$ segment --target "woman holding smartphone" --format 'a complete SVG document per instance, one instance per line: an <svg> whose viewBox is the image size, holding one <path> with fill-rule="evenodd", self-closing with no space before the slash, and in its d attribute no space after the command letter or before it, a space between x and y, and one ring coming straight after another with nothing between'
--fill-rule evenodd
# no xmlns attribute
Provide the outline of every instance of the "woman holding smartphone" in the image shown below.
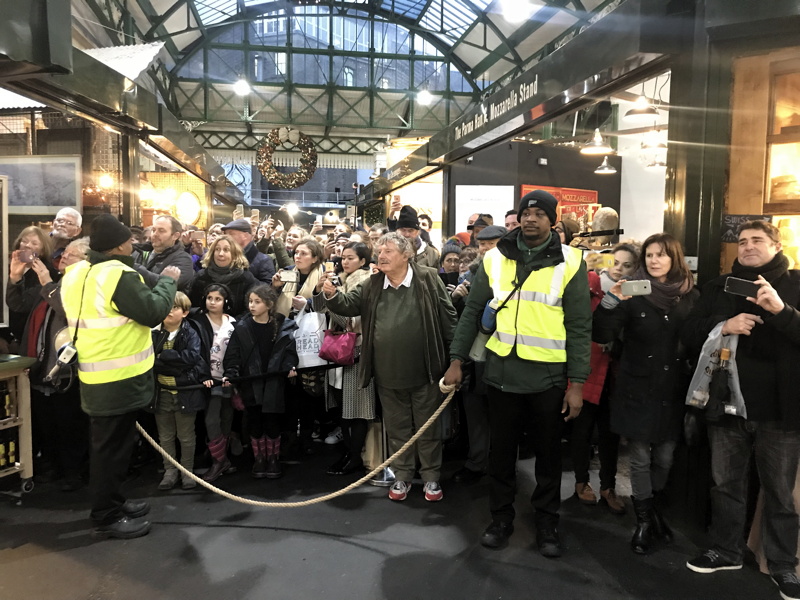
<svg viewBox="0 0 800 600"><path fill-rule="evenodd" d="M326 374L326 404L327 408L340 407L341 417L340 426L345 449L341 457L326 471L330 475L345 475L363 469L361 454L367 435L369 421L375 419L375 403L374 384L371 380L367 388L361 388L358 379L358 365L352 365L336 369L329 369ZM368 246L361 242L349 242L342 250L341 272L337 285L341 285L345 294L370 277L371 273L369 266L371 252ZM357 344L361 345L361 317L347 318L328 312L330 326L336 326L359 334ZM318 312L326 311L326 300L321 291L325 279L335 280L336 274L326 272L325 277L318 282L313 299L314 309Z"/></svg>
<svg viewBox="0 0 800 600"><path fill-rule="evenodd" d="M624 341L616 384L611 397L610 427L612 431L626 438L630 461L631 482L637 526L630 543L634 553L645 554L649 550L654 536L669 542L673 537L654 500L666 485L682 423L683 399L690 374L684 366L684 352L679 340L679 331L698 295L680 244L668 233L653 234L644 242L640 265L632 279L649 281L652 292L648 295L631 297L621 294L623 279L618 280L605 295L594 314L592 341L601 344L611 343L622 334Z"/></svg>

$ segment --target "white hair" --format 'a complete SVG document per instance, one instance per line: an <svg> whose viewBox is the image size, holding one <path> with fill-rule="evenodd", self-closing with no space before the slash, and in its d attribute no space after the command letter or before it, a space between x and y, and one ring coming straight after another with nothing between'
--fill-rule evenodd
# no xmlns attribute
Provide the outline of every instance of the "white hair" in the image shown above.
<svg viewBox="0 0 800 600"><path fill-rule="evenodd" d="M80 212L73 208L69 207L64 207L57 212L55 219L62 215L74 217L76 224L76 226L81 227L82 225L82 216Z"/></svg>
<svg viewBox="0 0 800 600"><path fill-rule="evenodd" d="M377 247L383 246L389 243L394 244L397 250L409 260L415 256L416 252L412 243L410 240L395 232L391 232L383 235L377 242Z"/></svg>

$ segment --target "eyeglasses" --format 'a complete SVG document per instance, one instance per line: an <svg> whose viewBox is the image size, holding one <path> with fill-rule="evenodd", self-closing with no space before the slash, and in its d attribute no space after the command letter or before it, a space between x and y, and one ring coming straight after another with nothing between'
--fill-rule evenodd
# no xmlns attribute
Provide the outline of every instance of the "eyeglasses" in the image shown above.
<svg viewBox="0 0 800 600"><path fill-rule="evenodd" d="M73 227L77 226L76 222L75 221L67 220L69 219L59 217L54 220L55 225L56 224L61 224Z"/></svg>

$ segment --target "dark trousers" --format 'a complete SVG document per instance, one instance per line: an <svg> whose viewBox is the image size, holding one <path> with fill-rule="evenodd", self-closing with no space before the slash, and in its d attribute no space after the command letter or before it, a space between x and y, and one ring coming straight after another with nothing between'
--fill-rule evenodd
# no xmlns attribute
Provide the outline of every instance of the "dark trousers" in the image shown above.
<svg viewBox="0 0 800 600"><path fill-rule="evenodd" d="M491 431L491 448L489 469L490 481L490 510L494 521L512 522L516 513L513 504L516 492L516 464L519 441L524 430L533 433L533 446L536 458L535 467L536 487L531 497L531 503L535 510L535 525L540 527L557 525L559 514L562 459L560 446L563 421L561 412L564 395L564 389L552 388L543 392L528 394L512 394L488 385L489 409L489 419Z"/></svg>
<svg viewBox="0 0 800 600"><path fill-rule="evenodd" d="M98 525L105 525L122 517L122 506L125 502L125 498L121 493L121 487L126 477L136 438L136 411L120 415L101 417L91 417L91 455L90 466L91 520Z"/></svg>
<svg viewBox="0 0 800 600"><path fill-rule="evenodd" d="M576 484L589 482L590 451L592 434L596 424L598 431L598 448L600 463L600 481L602 490L615 488L615 481L617 470L619 436L610 430L610 413L608 400L604 398L599 405L585 401L578 417L573 421L570 447Z"/></svg>
<svg viewBox="0 0 800 600"><path fill-rule="evenodd" d="M794 572L797 563L798 515L794 507L793 494L800 453L800 432L788 432L779 430L775 423L757 423L734 417L723 417L719 423L708 427L711 449L712 475L715 485L711 490L712 510L711 536L715 549L730 562L742 562L750 459L753 453L764 497L763 524L763 548L771 574Z"/></svg>
<svg viewBox="0 0 800 600"><path fill-rule="evenodd" d="M48 395L39 390L31 388L31 398L36 440L35 446L40 452L45 463L57 469L60 475L73 478L81 475L88 464L89 448L89 419L81 409L79 385L75 383L67 392Z"/></svg>

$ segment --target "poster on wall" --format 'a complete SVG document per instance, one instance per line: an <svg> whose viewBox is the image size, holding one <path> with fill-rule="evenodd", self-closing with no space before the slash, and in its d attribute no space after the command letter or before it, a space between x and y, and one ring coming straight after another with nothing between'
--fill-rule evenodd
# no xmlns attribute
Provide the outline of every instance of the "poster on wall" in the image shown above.
<svg viewBox="0 0 800 600"><path fill-rule="evenodd" d="M72 156L38 155L34 156L0 156L0 175L8 176L8 213L12 214L52 216L62 208L69 207L81 211L81 156Z"/></svg>
<svg viewBox="0 0 800 600"><path fill-rule="evenodd" d="M514 209L514 186L495 186L455 185L455 232L467 231L467 225L470 215L476 213L491 214L496 225L503 225L507 211Z"/></svg>
<svg viewBox="0 0 800 600"><path fill-rule="evenodd" d="M569 218L578 222L582 231L586 231L596 213L603 206L598 201L598 192L594 190L587 190L574 188L528 185L521 185L521 197L534 190L539 189L549 192L559 201L557 212L557 219Z"/></svg>

